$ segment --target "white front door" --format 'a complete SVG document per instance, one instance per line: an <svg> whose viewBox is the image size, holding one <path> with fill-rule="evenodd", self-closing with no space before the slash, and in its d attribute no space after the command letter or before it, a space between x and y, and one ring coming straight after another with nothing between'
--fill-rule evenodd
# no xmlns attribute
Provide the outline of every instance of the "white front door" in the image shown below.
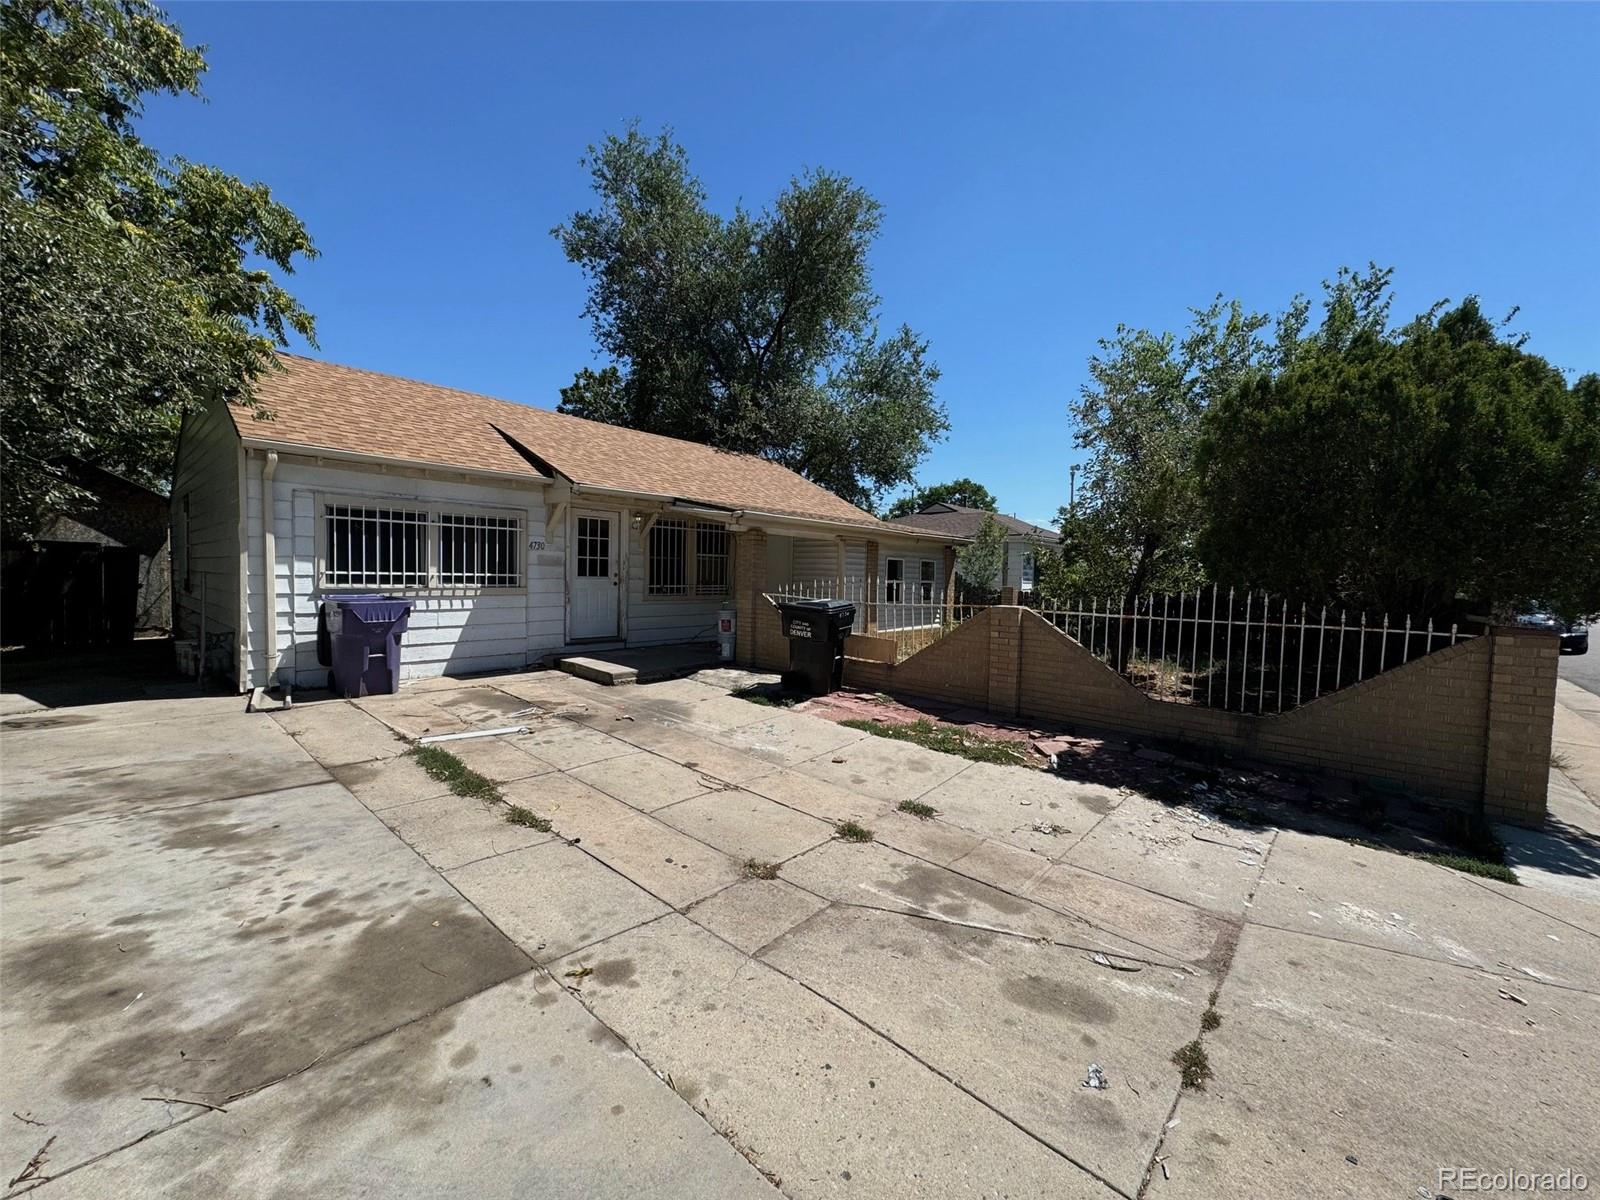
<svg viewBox="0 0 1600 1200"><path fill-rule="evenodd" d="M574 510L573 569L570 606L569 635L572 640L615 638L618 634L619 596L619 549L617 545L619 518L615 512Z"/></svg>

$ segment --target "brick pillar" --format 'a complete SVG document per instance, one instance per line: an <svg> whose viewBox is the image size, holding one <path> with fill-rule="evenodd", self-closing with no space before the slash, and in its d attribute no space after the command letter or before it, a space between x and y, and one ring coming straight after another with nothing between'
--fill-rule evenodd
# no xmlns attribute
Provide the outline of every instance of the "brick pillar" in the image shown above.
<svg viewBox="0 0 1600 1200"><path fill-rule="evenodd" d="M1018 589L1014 586L1001 587L1001 604L1011 606L1018 605Z"/></svg>
<svg viewBox="0 0 1600 1200"><path fill-rule="evenodd" d="M955 590L956 586L956 554L953 547L947 545L943 550L944 586L943 605L944 609L943 622L947 626L954 623Z"/></svg>
<svg viewBox="0 0 1600 1200"><path fill-rule="evenodd" d="M734 547L734 602L736 613L736 662L749 669L757 665L757 645L763 609L771 609L763 594L767 591L767 536L765 531L755 530L736 533Z"/></svg>
<svg viewBox="0 0 1600 1200"><path fill-rule="evenodd" d="M1496 627L1490 630L1491 654L1483 797L1485 814L1491 819L1533 826L1544 824L1550 765L1559 644L1558 636L1541 630L1518 627Z"/></svg>
<svg viewBox="0 0 1600 1200"><path fill-rule="evenodd" d="M866 634L874 634L878 632L880 581L880 544L874 540L867 540L865 549L866 563L863 603L865 611L858 628Z"/></svg>
<svg viewBox="0 0 1600 1200"><path fill-rule="evenodd" d="M1021 623L1023 608L1012 606L995 606L988 610L989 630L988 710L994 713L1014 716L1020 714L1021 692Z"/></svg>

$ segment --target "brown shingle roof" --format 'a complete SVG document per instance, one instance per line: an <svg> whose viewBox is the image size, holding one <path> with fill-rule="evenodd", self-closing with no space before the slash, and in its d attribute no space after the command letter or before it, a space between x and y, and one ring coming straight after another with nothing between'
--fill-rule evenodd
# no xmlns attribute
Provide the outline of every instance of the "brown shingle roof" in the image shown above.
<svg viewBox="0 0 1600 1200"><path fill-rule="evenodd" d="M1059 536L1058 531L1034 525L1003 513L992 513L985 510L942 503L938 503L905 517L891 519L888 524L899 526L914 527L921 531L948 536L975 537L986 518L992 516L1009 534L1038 537L1048 542L1054 542Z"/></svg>
<svg viewBox="0 0 1600 1200"><path fill-rule="evenodd" d="M233 409L241 436L303 447L362 454L417 463L539 477L541 473L507 438L578 485L675 498L701 504L884 529L884 522L786 468L754 456L721 451L705 445L604 424L504 400L283 353L283 371L270 372L257 383L256 394L274 417L259 422Z"/></svg>

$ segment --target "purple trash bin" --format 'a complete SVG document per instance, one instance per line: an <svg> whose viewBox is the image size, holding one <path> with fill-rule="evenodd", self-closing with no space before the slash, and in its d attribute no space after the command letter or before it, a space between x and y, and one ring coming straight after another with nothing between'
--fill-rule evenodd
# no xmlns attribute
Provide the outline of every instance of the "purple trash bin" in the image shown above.
<svg viewBox="0 0 1600 1200"><path fill-rule="evenodd" d="M392 694L398 690L401 636L407 628L413 604L410 600L376 594L354 594L332 597L326 602L328 628L330 636L332 689L348 699L371 694Z"/></svg>

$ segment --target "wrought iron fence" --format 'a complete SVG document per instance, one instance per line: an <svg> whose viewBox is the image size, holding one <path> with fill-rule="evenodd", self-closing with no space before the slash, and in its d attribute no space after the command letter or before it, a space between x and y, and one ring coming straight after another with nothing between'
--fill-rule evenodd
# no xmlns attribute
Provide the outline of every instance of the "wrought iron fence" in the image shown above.
<svg viewBox="0 0 1600 1200"><path fill-rule="evenodd" d="M1143 691L1159 699L1258 715L1285 711L1481 633L1481 627L1453 623L1447 628L1383 614L1375 621L1366 614L1298 604L1255 591L1222 590L1217 586L1179 595L1150 595L1127 604L1114 600L1045 604L1038 613Z"/></svg>
<svg viewBox="0 0 1600 1200"><path fill-rule="evenodd" d="M924 580L877 580L874 587L870 581L858 578L791 581L777 586L765 595L776 604L791 599L832 599L849 601L857 606L851 632L895 639L897 663L931 644L967 620L983 611L987 605L945 603L942 594Z"/></svg>

